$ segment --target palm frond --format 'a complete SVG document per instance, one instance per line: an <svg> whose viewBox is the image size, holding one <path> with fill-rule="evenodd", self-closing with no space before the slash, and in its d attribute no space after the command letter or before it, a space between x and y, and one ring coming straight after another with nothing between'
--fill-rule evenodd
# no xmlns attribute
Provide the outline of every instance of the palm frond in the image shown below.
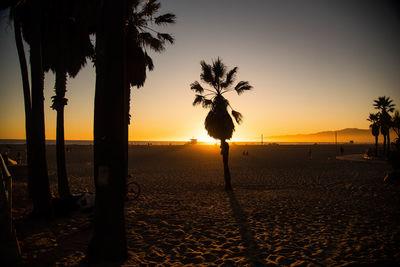
<svg viewBox="0 0 400 267"><path fill-rule="evenodd" d="M222 89L223 88L227 88L228 87L234 82L237 71L237 69L239 68L235 67L227 73L225 81L221 84Z"/></svg>
<svg viewBox="0 0 400 267"><path fill-rule="evenodd" d="M232 115L235 119L238 124L240 124L242 122L243 118L242 114L241 113L234 110L232 110Z"/></svg>
<svg viewBox="0 0 400 267"><path fill-rule="evenodd" d="M235 86L234 90L235 89L238 95L242 94L245 91L251 90L253 88L249 83L248 81L241 81Z"/></svg>
<svg viewBox="0 0 400 267"><path fill-rule="evenodd" d="M190 84L190 89L193 90L197 93L202 94L204 92L204 88L200 85L198 81L196 81Z"/></svg>
<svg viewBox="0 0 400 267"><path fill-rule="evenodd" d="M160 25L174 24L175 22L176 16L174 14L170 13L166 13L166 14L161 15L155 18L154 19L155 24Z"/></svg>
<svg viewBox="0 0 400 267"><path fill-rule="evenodd" d="M205 99L205 97L202 103L202 107L205 108L211 108L213 104L212 100L208 99Z"/></svg>
<svg viewBox="0 0 400 267"><path fill-rule="evenodd" d="M143 7L141 12L139 13L145 16L151 16L155 13L157 12L161 5L157 1L159 0L148 0L144 6Z"/></svg>
<svg viewBox="0 0 400 267"><path fill-rule="evenodd" d="M154 69L154 65L151 57L145 52L144 54L144 58L145 64L149 70L150 71L152 71Z"/></svg>
<svg viewBox="0 0 400 267"><path fill-rule="evenodd" d="M379 113L370 113L368 118L366 119L369 121L374 123L379 121Z"/></svg>
<svg viewBox="0 0 400 267"><path fill-rule="evenodd" d="M194 106L195 106L203 102L205 98L204 97L204 96L197 94L196 93L195 99L192 104Z"/></svg>
<svg viewBox="0 0 400 267"><path fill-rule="evenodd" d="M163 41L160 40L156 38L151 34L148 32L142 32L138 34L138 38L144 46L147 46L154 50L154 51L159 52L163 51L165 49Z"/></svg>
<svg viewBox="0 0 400 267"><path fill-rule="evenodd" d="M129 7L135 10L137 9L139 5L142 1L143 0L129 0L129 4L127 5L131 6Z"/></svg>
<svg viewBox="0 0 400 267"><path fill-rule="evenodd" d="M61 97L56 95L51 97L52 99L52 103L51 108L54 110L58 110L63 108L68 103L68 99L64 97Z"/></svg>
<svg viewBox="0 0 400 267"><path fill-rule="evenodd" d="M174 39L170 34L164 33L158 33L157 35L158 39L163 41L164 42L170 42L168 43L172 44L174 43Z"/></svg>
<svg viewBox="0 0 400 267"><path fill-rule="evenodd" d="M221 58L217 58L217 60L213 62L212 70L214 74L214 77L215 83L219 83L217 82L225 75L226 71L226 67L220 59Z"/></svg>
<svg viewBox="0 0 400 267"><path fill-rule="evenodd" d="M211 65L207 64L203 59L200 63L202 68L202 72L200 76L203 81L209 84L214 85L215 85L214 81L214 77L212 72L212 68Z"/></svg>
<svg viewBox="0 0 400 267"><path fill-rule="evenodd" d="M394 110L395 104L391 103L394 101L389 97L383 96L379 97L377 98L379 99L374 100L374 104L372 105L376 108L374 109L379 109L383 111L393 112Z"/></svg>

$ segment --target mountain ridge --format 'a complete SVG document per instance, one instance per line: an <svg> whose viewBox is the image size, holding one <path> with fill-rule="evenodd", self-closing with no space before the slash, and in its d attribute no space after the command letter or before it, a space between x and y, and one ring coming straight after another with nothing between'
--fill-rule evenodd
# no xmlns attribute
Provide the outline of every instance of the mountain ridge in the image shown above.
<svg viewBox="0 0 400 267"><path fill-rule="evenodd" d="M349 128L345 128L340 130L334 131L335 130L327 131L323 131L314 133L306 134L296 134L273 136L266 136L267 140L271 141L282 142L336 142L336 138L335 133L337 133L337 143L347 143L351 141L358 143L375 143L375 137L371 133L370 129ZM381 134L378 138L380 143L384 139ZM395 136L393 131L391 131L391 136L393 137Z"/></svg>

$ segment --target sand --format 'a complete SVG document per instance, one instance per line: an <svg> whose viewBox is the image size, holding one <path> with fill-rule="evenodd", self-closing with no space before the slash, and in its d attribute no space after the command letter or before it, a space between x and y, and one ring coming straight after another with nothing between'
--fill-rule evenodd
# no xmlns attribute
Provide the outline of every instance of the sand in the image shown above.
<svg viewBox="0 0 400 267"><path fill-rule="evenodd" d="M129 256L124 265L129 266L147 265L178 266L186 265L255 266L269 265L288 266L332 266L358 264L400 264L400 186L383 184L383 179L390 166L384 163L355 162L335 159L335 146L320 145L312 147L312 158L307 157L310 146L247 146L231 145L230 164L234 192L228 195L223 189L223 168L218 146L131 146L129 150L129 172L141 186L142 192L138 200L126 202L126 222ZM15 178L16 195L20 195L15 204L16 226L21 245L25 265L39 263L56 266L69 266L78 264L84 256L87 243L91 235L90 215L77 212L70 218L58 218L50 222L38 222L26 219L30 205L28 200L22 196L27 187L22 178ZM67 154L68 170L72 192L93 191L92 162L92 150L90 146L71 146ZM55 147L49 145L48 152L50 177L52 190L56 193ZM345 154L363 153L365 146L344 146ZM243 156L242 151L249 151L249 156Z"/></svg>

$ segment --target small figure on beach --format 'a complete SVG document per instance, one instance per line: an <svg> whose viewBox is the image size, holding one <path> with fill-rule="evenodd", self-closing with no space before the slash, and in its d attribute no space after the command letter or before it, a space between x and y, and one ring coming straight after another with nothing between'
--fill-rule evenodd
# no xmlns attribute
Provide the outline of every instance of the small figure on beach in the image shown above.
<svg viewBox="0 0 400 267"><path fill-rule="evenodd" d="M344 154L344 150L343 146L340 146L340 154L343 155Z"/></svg>
<svg viewBox="0 0 400 267"><path fill-rule="evenodd" d="M310 147L308 153L308 158L311 159L312 159L312 150Z"/></svg>

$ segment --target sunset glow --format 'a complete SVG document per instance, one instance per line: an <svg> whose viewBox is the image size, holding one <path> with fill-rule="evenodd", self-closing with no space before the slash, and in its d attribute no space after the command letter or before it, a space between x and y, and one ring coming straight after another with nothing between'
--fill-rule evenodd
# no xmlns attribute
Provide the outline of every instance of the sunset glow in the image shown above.
<svg viewBox="0 0 400 267"><path fill-rule="evenodd" d="M306 8L302 1L189 1L166 0L162 2L162 12L173 12L177 17L176 25L162 30L173 35L177 42L173 45L169 45L162 54L151 53L156 68L150 73L143 88L132 89L131 106L132 123L129 128L129 140L188 140L192 138L211 143L216 142L207 135L203 125L207 110L192 106L193 96L189 86L192 81L200 79L200 60L210 61L219 56L229 68L238 66L238 77L251 83L255 87L251 93L238 96L233 92L228 96L232 106L243 114L244 118L242 125L237 125L231 141L259 141L262 133L267 143L270 136L311 133L348 128L368 129L370 123L365 119L373 109L372 100L381 95L390 96L396 105L400 105L400 52L400 35L398 31L399 22L393 14L377 1L360 10L354 1L339 2L314 1L311 9ZM25 139L23 99L20 74L12 27L8 20L8 13L3 11L0 15L1 20L0 71L0 139ZM68 79L66 96L69 100L65 110L65 140L93 140L93 110L95 79L94 66L90 61L75 79ZM54 85L54 74L47 73L45 79L45 99L46 139L55 139L56 125L56 112L50 108ZM27 44L25 48L29 59L29 49Z"/></svg>

